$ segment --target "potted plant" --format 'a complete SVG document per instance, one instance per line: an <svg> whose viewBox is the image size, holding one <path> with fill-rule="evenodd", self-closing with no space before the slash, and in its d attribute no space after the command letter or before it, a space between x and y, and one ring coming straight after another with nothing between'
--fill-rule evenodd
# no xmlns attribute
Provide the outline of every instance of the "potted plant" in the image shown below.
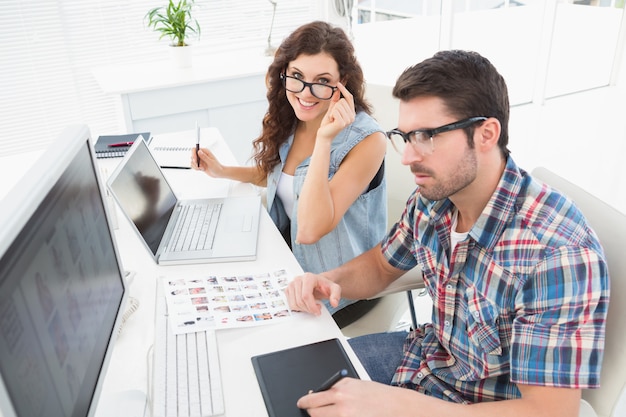
<svg viewBox="0 0 626 417"><path fill-rule="evenodd" d="M187 67L191 66L191 50L187 41L191 34L195 34L199 38L201 30L198 21L192 17L192 10L195 0L168 0L167 6L161 6L151 9L144 17L149 27L160 33L159 39L166 37L171 40L170 47L170 53L178 63L177 66L182 67Z"/></svg>

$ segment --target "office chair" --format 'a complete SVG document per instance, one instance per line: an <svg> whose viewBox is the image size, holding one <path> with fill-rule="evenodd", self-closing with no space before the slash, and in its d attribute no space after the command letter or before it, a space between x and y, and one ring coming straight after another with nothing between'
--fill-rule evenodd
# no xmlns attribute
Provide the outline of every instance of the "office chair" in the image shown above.
<svg viewBox="0 0 626 417"><path fill-rule="evenodd" d="M626 331L624 327L626 320L626 257L624 251L626 244L626 215L620 212L584 190L543 167L539 167L532 171L532 175L565 194L575 202L597 234L604 249L609 269L611 291L606 331L605 349L601 377L601 388L592 390L584 390L582 396L584 401L581 405L580 417L626 417Z"/></svg>
<svg viewBox="0 0 626 417"><path fill-rule="evenodd" d="M411 325L414 329L418 325L415 302L426 302L430 304L430 300L419 297L416 301L413 296L413 290L424 289L420 268L414 268L406 273L389 287L372 298L380 298L379 302L372 309L359 319L341 329L343 334L348 337L353 337L368 334L391 331L395 330L403 316L408 312L411 317ZM385 168L387 179L388 229L399 219L406 205L406 201L416 186L412 178L409 168L400 163L400 157L389 142L385 162Z"/></svg>
<svg viewBox="0 0 626 417"><path fill-rule="evenodd" d="M382 297L376 306L362 317L353 323L341 329L344 335L348 337L355 337L361 335L395 330L403 316L409 311L411 318L411 325L416 328L417 322L414 305L413 290L419 290L424 288L420 269L414 269L409 271L384 291L372 298ZM388 230L400 218L409 196L416 186L412 178L409 168L401 164L400 157L388 141L385 162L385 169L387 181ZM373 116L384 130L389 130L395 127L398 121L398 115L399 101L392 96L391 92L392 86L368 84L366 90L366 95L369 102L373 103Z"/></svg>

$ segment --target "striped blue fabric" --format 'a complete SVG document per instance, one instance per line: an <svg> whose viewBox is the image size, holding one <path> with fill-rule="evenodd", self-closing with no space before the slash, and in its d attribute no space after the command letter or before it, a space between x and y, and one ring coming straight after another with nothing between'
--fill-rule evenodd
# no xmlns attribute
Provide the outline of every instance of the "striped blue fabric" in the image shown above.
<svg viewBox="0 0 626 417"><path fill-rule="evenodd" d="M450 231L454 207L450 200L430 201L420 196L419 188L410 196L404 213L382 244L382 251L392 265L407 270L417 266L422 268L426 287L433 301L432 323L423 325L411 332L405 344L405 356L391 383L455 402L468 403L516 398L521 396L516 384L579 388L594 388L599 386L609 295L609 276L602 249L597 237L573 202L556 191L532 178L509 158L505 171L496 190L466 239L450 255Z"/></svg>

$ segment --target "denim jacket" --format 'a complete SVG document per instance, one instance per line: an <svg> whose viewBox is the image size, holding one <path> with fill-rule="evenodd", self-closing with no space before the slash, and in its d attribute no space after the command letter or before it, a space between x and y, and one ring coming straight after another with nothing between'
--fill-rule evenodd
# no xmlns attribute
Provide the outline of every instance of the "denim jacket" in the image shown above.
<svg viewBox="0 0 626 417"><path fill-rule="evenodd" d="M283 235L290 230L293 253L305 272L319 273L339 266L378 244L385 235L387 226L387 211L386 184L384 170L378 184L371 184L370 188L355 200L334 229L314 244L307 245L294 243L297 232L297 214L299 197L310 163L310 158L305 159L295 170L294 181L294 205L290 220L286 213L281 200L276 195L277 187L284 164L294 138L293 133L279 149L281 164L277 165L268 176L267 185L267 205L270 216ZM376 121L364 112L358 112L354 122L340 132L332 142L330 158L329 180L334 176L344 158L353 147L371 134L381 130Z"/></svg>

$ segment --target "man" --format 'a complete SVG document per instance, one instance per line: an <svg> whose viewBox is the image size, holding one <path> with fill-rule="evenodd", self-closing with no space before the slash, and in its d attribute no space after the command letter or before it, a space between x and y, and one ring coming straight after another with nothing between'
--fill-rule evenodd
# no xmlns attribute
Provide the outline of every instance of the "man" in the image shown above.
<svg viewBox="0 0 626 417"><path fill-rule="evenodd" d="M433 301L433 323L422 325L411 332L386 333L350 339L351 345L373 381L344 378L327 391L303 396L297 403L313 417L330 416L489 416L578 417L581 389L599 387L609 289L608 270L598 239L576 207L565 197L529 176L515 164L507 149L509 106L506 83L491 63L475 52L443 51L403 72L392 92L400 100L398 128L387 133L402 154L402 163L409 166L418 187L409 198L405 212L380 245L340 267L319 275L307 274L295 278L286 291L291 308L319 315L321 306L315 300L328 298L333 306L342 297L360 299L375 295L412 267L421 266L427 290Z"/></svg>

